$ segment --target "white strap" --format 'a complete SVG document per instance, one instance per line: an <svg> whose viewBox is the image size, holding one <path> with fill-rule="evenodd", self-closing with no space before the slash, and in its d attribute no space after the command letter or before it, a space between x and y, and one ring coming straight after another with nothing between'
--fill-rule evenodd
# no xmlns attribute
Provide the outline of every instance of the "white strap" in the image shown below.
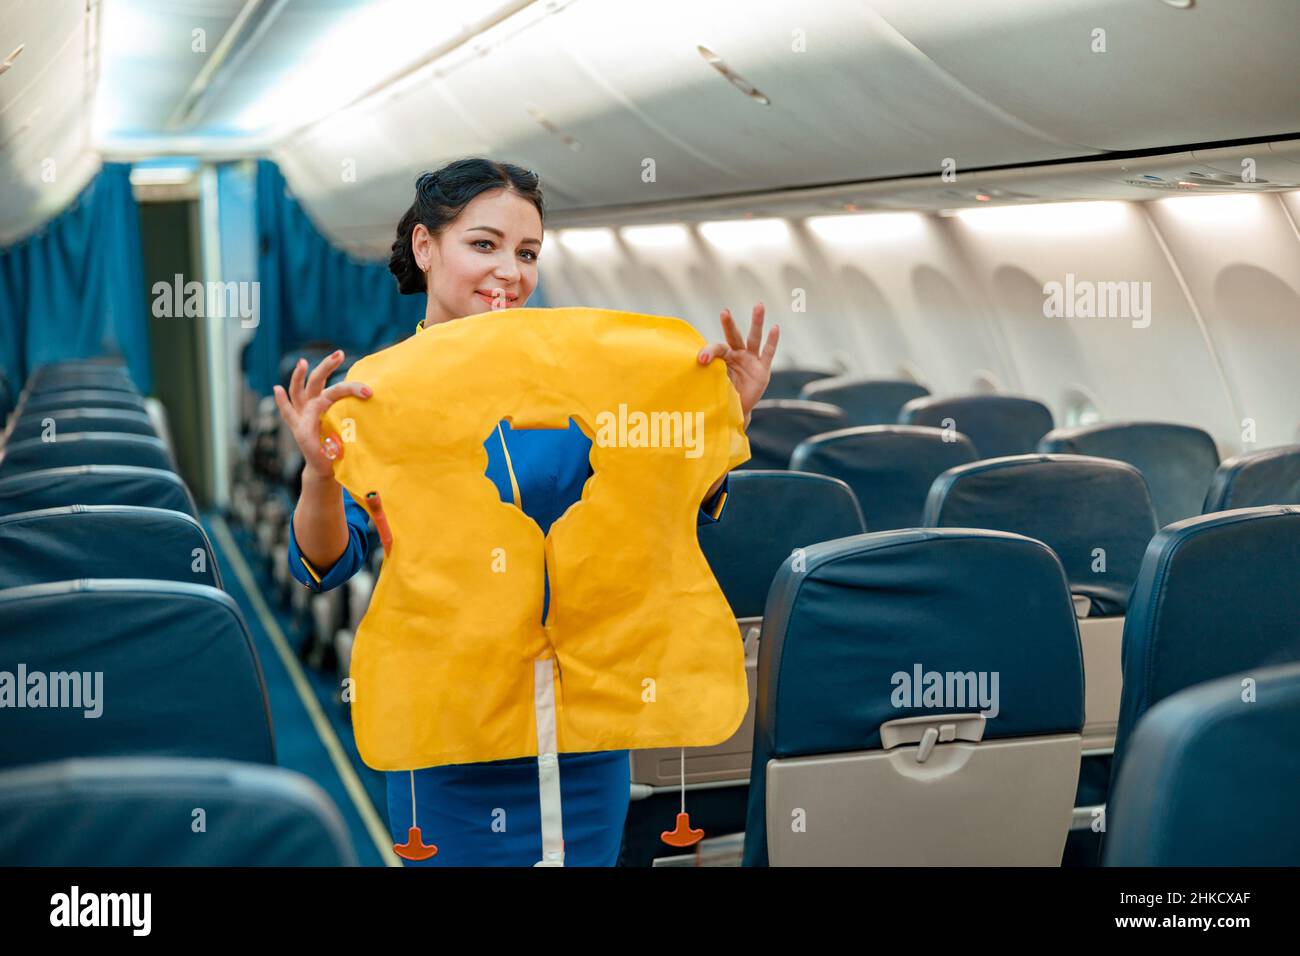
<svg viewBox="0 0 1300 956"><path fill-rule="evenodd" d="M542 841L542 859L535 866L564 866L561 800L553 675L553 658L535 659L535 709L538 744L538 762L540 813Z"/></svg>

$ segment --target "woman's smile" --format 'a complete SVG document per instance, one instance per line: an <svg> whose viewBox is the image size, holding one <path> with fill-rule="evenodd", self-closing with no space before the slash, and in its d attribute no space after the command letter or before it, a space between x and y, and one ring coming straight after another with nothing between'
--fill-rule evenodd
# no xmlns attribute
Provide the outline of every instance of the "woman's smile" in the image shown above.
<svg viewBox="0 0 1300 956"><path fill-rule="evenodd" d="M495 298L491 291L476 290L475 294L484 300L489 306L493 305ZM504 297L505 301L505 307L512 307L519 297L515 294L511 294L507 293Z"/></svg>

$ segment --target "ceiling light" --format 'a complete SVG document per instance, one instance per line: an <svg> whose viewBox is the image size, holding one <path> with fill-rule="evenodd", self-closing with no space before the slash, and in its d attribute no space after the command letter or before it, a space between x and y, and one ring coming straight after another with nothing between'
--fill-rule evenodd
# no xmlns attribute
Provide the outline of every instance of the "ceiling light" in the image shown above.
<svg viewBox="0 0 1300 956"><path fill-rule="evenodd" d="M818 237L834 242L847 242L886 238L893 239L915 236L923 232L923 218L915 213L902 212L898 213L877 213L812 217L806 220L808 226Z"/></svg>

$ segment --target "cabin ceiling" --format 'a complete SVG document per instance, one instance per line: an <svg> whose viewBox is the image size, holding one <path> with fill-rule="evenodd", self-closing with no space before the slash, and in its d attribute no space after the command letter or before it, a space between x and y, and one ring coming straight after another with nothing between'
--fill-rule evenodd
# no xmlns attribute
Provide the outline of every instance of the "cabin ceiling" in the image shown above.
<svg viewBox="0 0 1300 956"><path fill-rule="evenodd" d="M1196 0L1186 9L1162 0L831 0L799 5L783 0L549 0L456 0L103 0L0 0L0 59L21 42L25 51L0 79L1 174L24 186L0 202L0 232L47 217L54 191L40 183L40 159L57 145L71 157L95 151L110 157L272 155L323 230L357 252L382 253L419 172L461 155L489 154L539 170L555 222L591 222L636 213L649 221L669 209L743 196L736 208L755 213L755 197L796 189L822 189L831 206L857 191L865 208L972 204L983 187L1003 191L991 200L1139 195L1162 187L1134 187L1119 168L1077 175L1049 165L1010 174L964 172L982 168L1105 157L1107 153L1300 135L1300 4L1293 0L1233 0ZM1145 158L1130 165L1161 179L1211 169L1193 188L1214 189L1214 164L1184 149L1154 164ZM1264 144L1251 149L1290 173L1297 156ZM953 184L938 178L946 159L958 174Z"/></svg>

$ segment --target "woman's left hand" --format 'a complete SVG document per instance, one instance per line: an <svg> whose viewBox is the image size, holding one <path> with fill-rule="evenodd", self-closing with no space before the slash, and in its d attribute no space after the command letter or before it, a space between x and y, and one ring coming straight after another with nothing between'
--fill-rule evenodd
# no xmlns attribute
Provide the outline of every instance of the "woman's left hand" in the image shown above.
<svg viewBox="0 0 1300 956"><path fill-rule="evenodd" d="M765 344L763 342L764 306L758 302L753 310L748 340L743 340L729 310L721 310L721 322L727 342L711 344L699 354L698 361L705 366L717 357L725 360L728 375L739 396L747 424L752 409L762 396L770 379L770 370L779 339L779 325L772 325Z"/></svg>

